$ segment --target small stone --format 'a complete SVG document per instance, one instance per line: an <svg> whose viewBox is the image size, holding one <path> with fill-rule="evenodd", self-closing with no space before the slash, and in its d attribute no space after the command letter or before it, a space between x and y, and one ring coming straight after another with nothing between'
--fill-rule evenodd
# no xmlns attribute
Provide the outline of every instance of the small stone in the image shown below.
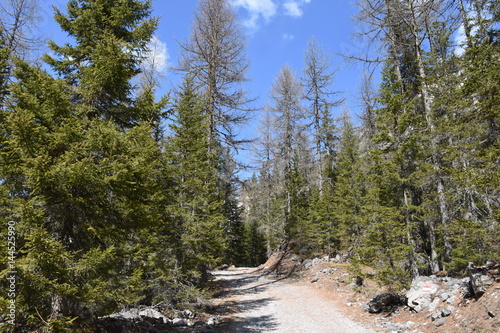
<svg viewBox="0 0 500 333"><path fill-rule="evenodd" d="M451 313L456 309L452 306L448 306L446 307L441 310L441 314L443 317L447 317L447 316L451 315Z"/></svg>
<svg viewBox="0 0 500 333"><path fill-rule="evenodd" d="M443 326L445 324L446 320L446 318L441 318L439 319L434 322L434 326L437 327Z"/></svg>
<svg viewBox="0 0 500 333"><path fill-rule="evenodd" d="M431 317L432 321L436 321L438 319L442 318L442 316L441 312L436 312L432 314Z"/></svg>
<svg viewBox="0 0 500 333"><path fill-rule="evenodd" d="M188 324L186 320L182 318L174 318L171 323L172 326L174 327L187 326L187 324Z"/></svg>
<svg viewBox="0 0 500 333"><path fill-rule="evenodd" d="M184 317L189 319L193 319L195 316L194 312L188 309L185 309L183 313Z"/></svg>
<svg viewBox="0 0 500 333"><path fill-rule="evenodd" d="M469 316L462 321L461 325L462 327L466 327L470 325L472 323L473 317L471 314L470 316Z"/></svg>
<svg viewBox="0 0 500 333"><path fill-rule="evenodd" d="M429 312L433 312L440 304L441 303L439 298L436 297L430 304L428 307Z"/></svg>
<svg viewBox="0 0 500 333"><path fill-rule="evenodd" d="M207 322L207 325L212 326L217 324L217 318L213 317L210 317Z"/></svg>
<svg viewBox="0 0 500 333"><path fill-rule="evenodd" d="M496 314L494 312L490 311L488 311L488 315L492 318L496 317Z"/></svg>

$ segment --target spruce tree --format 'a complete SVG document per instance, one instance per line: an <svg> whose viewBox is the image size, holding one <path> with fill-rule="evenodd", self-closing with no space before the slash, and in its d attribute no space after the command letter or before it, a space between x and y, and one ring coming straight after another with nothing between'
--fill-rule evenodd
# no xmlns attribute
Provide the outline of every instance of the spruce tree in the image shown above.
<svg viewBox="0 0 500 333"><path fill-rule="evenodd" d="M49 41L49 46L56 57L47 54L44 59L70 85L74 87L72 99L82 106L76 112L90 119L97 117L106 120L111 120L121 128L128 128L150 118L156 120L161 116L156 112L149 114L147 109L137 107L134 102L132 78L140 72L140 63L157 24L157 20L151 17L151 1L125 0L114 1L74 0L67 4L67 14L63 14L60 10L56 10L55 19L63 31L74 39L74 45L66 43L63 47Z"/></svg>
<svg viewBox="0 0 500 333"><path fill-rule="evenodd" d="M337 179L335 186L333 197L333 206L335 221L335 227L334 234L341 249L357 245L363 235L363 228L360 221L361 217L362 197L364 192L363 183L363 174L362 170L358 136L354 127L350 120L349 116L346 112L343 117L342 135L339 144L339 150L337 156Z"/></svg>
<svg viewBox="0 0 500 333"><path fill-rule="evenodd" d="M209 121L204 110L204 105L199 95L196 93L192 78L187 77L174 104L174 122L170 125L171 135L168 139L168 159L172 166L172 175L174 183L175 201L169 208L170 214L174 217L175 230L179 243L176 253L178 264L184 275L188 276L192 281L207 282L207 270L213 267L219 263L226 247L226 242L223 232L223 227L225 222L224 207L224 202L219 193L217 183L218 158L207 135Z"/></svg>
<svg viewBox="0 0 500 333"><path fill-rule="evenodd" d="M53 47L61 60L45 57L63 78L58 80L39 67L17 61L8 106L2 110L2 134L1 155L9 158L2 159L2 193L10 210L2 210L2 218L16 221L19 245L25 249L18 256L20 293L18 297L19 311L26 320L25 325L43 326L45 317L50 329L56 331L71 323L85 306L96 315L105 314L127 304L138 302L145 297L146 273L138 262L147 257L138 245L144 243L153 228L157 227L161 216L157 206L161 197L160 170L161 151L153 138L150 125L144 117L143 111L159 111L162 105L134 99L130 82L139 60L135 55L148 40L154 21L147 21L148 5L141 2L121 2L73 1L69 3L68 17L56 15L64 30L76 39L77 46ZM103 52L110 49L119 50L118 57ZM100 28L91 30L95 22L101 22ZM102 72L102 82L96 77Z"/></svg>

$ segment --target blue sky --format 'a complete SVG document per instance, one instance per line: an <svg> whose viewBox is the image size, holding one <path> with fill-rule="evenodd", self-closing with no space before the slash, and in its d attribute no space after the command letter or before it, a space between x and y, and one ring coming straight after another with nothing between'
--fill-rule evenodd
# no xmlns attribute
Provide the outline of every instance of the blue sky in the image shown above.
<svg viewBox="0 0 500 333"><path fill-rule="evenodd" d="M248 76L250 80L246 86L251 96L258 97L257 107L266 103L271 85L280 68L285 64L290 65L296 72L299 78L304 65L304 52L310 38L314 36L325 51L331 55L333 67L338 69L334 89L343 92L353 113L357 103L354 96L360 81L361 65L347 65L337 53L346 53L358 50L360 46L352 36L357 26L352 19L356 9L352 0L231 0L237 8L242 28L247 36L247 57L251 64ZM153 2L155 16L160 16L160 23L156 36L166 48L168 65L175 65L179 56L178 41L184 41L189 37L194 13L197 6L197 0L157 0ZM51 6L55 6L64 9L66 5L66 0L48 0L41 4L42 16L40 27L43 34L59 43L63 42L65 37L53 21ZM165 68L162 90L167 91L180 80L175 73Z"/></svg>
<svg viewBox="0 0 500 333"><path fill-rule="evenodd" d="M360 66L349 66L335 53L345 53L357 48L352 36L355 30L355 25L351 19L356 10L350 0L233 0L237 7L242 26L247 35L247 56L250 61L249 81L247 87L251 95L258 97L257 106L265 104L272 82L282 66L287 63L296 71L299 78L304 65L304 52L310 38L314 36L325 51L331 54L333 66L338 69L334 89L344 91L347 102L353 109L356 104L353 96L360 79ZM196 0L155 2L156 13L162 17L158 31L159 38L167 44L170 63L175 64L178 58L177 41L183 41L189 37L193 14L197 5Z"/></svg>
<svg viewBox="0 0 500 333"><path fill-rule="evenodd" d="M338 69L332 90L343 92L339 95L346 98L346 105L353 115L358 114L356 95L361 77L362 65L348 65L338 53L356 53L361 44L355 42L353 35L357 26L352 18L356 10L352 0L234 0L242 27L247 36L247 56L250 62L249 81L246 86L251 96L258 98L255 105L259 109L267 102L271 85L282 66L288 64L296 71L297 77L301 77L304 66L304 52L311 37L315 38L325 52L330 54L333 68ZM179 56L178 52L177 41L183 41L189 37L193 15L197 6L197 0L155 2L155 13L162 16L157 34L161 40L166 43L171 64L175 64ZM257 135L258 120L254 120L241 133L250 137ZM178 82L173 73L167 73L167 82ZM335 117L340 117L343 111L343 106L333 111Z"/></svg>
<svg viewBox="0 0 500 333"><path fill-rule="evenodd" d="M326 53L330 54L333 67L337 69L333 90L343 92L338 96L346 97L346 105L354 116L358 112L356 95L361 78L362 65L347 64L339 53L357 53L363 46L352 37L359 27L352 19L356 9L352 0L231 0L236 7L241 26L247 37L246 53L251 65L248 74L250 81L245 85L250 96L257 98L254 107L260 108L267 102L270 88L282 65L288 64L296 71L297 77L301 77L304 64L304 52L308 42L313 36ZM179 84L180 80L177 74L166 67L176 65L179 55L178 41L184 41L189 37L194 13L197 7L197 0L155 0L153 4L154 8L154 15L160 17L160 23L156 35L163 50L162 58L167 62L160 92L167 92ZM66 0L49 0L41 4L42 13L41 30L45 36L62 44L65 38L52 18L52 5L64 9L66 5ZM253 137L257 136L258 116L241 131L245 136ZM342 107L332 111L335 117L340 117L343 111Z"/></svg>

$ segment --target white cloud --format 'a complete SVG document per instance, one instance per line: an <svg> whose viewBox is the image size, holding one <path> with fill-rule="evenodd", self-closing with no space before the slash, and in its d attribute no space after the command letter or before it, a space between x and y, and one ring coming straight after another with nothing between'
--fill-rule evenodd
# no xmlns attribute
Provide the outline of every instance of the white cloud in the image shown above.
<svg viewBox="0 0 500 333"><path fill-rule="evenodd" d="M283 5L285 9L285 14L289 16L295 17L299 17L303 15L302 9L300 8L300 4L297 2L288 2Z"/></svg>
<svg viewBox="0 0 500 333"><path fill-rule="evenodd" d="M295 39L295 36L293 34L285 33L282 36L283 40L286 41L291 41Z"/></svg>
<svg viewBox="0 0 500 333"><path fill-rule="evenodd" d="M145 66L156 71L161 72L165 72L169 65L169 57L168 50L166 44L160 40L157 36L153 36L151 40L148 45L148 51L146 51L145 58L143 62Z"/></svg>
<svg viewBox="0 0 500 333"><path fill-rule="evenodd" d="M287 0L283 5L283 6L285 10L285 15L286 15L297 18L297 17L301 17L303 15L303 11L302 7L306 4L310 3L312 1L310 0Z"/></svg>
<svg viewBox="0 0 500 333"><path fill-rule="evenodd" d="M233 4L235 7L239 7L243 8L248 11L249 15L248 19L244 21L244 25L251 29L256 29L261 19L268 21L275 15L277 10L277 6L273 0L233 0Z"/></svg>

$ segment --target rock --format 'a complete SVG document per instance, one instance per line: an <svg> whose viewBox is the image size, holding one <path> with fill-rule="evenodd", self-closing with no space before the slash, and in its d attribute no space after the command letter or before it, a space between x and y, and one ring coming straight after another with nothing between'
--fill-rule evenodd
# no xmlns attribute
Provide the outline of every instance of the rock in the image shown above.
<svg viewBox="0 0 500 333"><path fill-rule="evenodd" d="M486 291L494 282L494 278L491 277L487 275L484 275L480 273L476 273L471 275L471 283L472 289L476 298L478 298L482 296Z"/></svg>
<svg viewBox="0 0 500 333"><path fill-rule="evenodd" d="M317 277L313 279L309 282L311 283L315 283L319 281L319 277L318 279Z"/></svg>
<svg viewBox="0 0 500 333"><path fill-rule="evenodd" d="M213 326L217 324L218 321L216 317L210 317L207 321L207 325L209 326Z"/></svg>
<svg viewBox="0 0 500 333"><path fill-rule="evenodd" d="M450 315L451 315L451 313L456 309L452 306L447 306L441 310L441 313L442 317L446 317Z"/></svg>
<svg viewBox="0 0 500 333"><path fill-rule="evenodd" d="M181 318L174 318L171 323L171 326L176 327L187 326L188 324L188 323L185 319Z"/></svg>
<svg viewBox="0 0 500 333"><path fill-rule="evenodd" d="M444 325L446 321L446 318L439 318L441 319L436 319L438 320L434 321L434 326L439 327Z"/></svg>
<svg viewBox="0 0 500 333"><path fill-rule="evenodd" d="M412 282L410 290L406 295L407 301L407 305L416 312L419 312L429 307L435 295L439 289L439 286L435 283L433 279L429 277L416 277Z"/></svg>
<svg viewBox="0 0 500 333"><path fill-rule="evenodd" d="M368 313L379 313L383 311L390 311L395 306L401 305L402 303L399 295L391 293L386 293L375 296L368 304Z"/></svg>
<svg viewBox="0 0 500 333"><path fill-rule="evenodd" d="M428 307L429 312L433 312L441 303L440 299L436 297L431 303Z"/></svg>
<svg viewBox="0 0 500 333"><path fill-rule="evenodd" d="M131 309L117 313L109 315L108 317L113 318L120 318L128 320L142 320L142 318L140 315L139 311L136 309Z"/></svg>
<svg viewBox="0 0 500 333"><path fill-rule="evenodd" d="M446 302L449 304L452 304L456 302L457 298L457 297L458 296L454 295L452 296L449 298L448 298Z"/></svg>
<svg viewBox="0 0 500 333"><path fill-rule="evenodd" d="M451 297L451 294L447 292L444 292L439 295L441 296L439 296L442 301L445 302Z"/></svg>
<svg viewBox="0 0 500 333"><path fill-rule="evenodd" d="M434 321L438 319L442 318L442 315L440 311L436 312L435 312L431 314L431 318L433 322Z"/></svg>
<svg viewBox="0 0 500 333"><path fill-rule="evenodd" d="M139 312L139 316L152 324L159 324L168 323L169 319L165 316L156 310L149 308L147 308Z"/></svg>
<svg viewBox="0 0 500 333"><path fill-rule="evenodd" d="M310 259L306 259L306 261L305 259L303 263L302 263L304 267L306 270L311 268L312 266L312 260Z"/></svg>
<svg viewBox="0 0 500 333"><path fill-rule="evenodd" d="M314 267L322 263L323 262L322 259L318 258L314 258L312 261L312 266Z"/></svg>
<svg viewBox="0 0 500 333"><path fill-rule="evenodd" d="M196 316L195 315L193 311L187 309L183 311L183 315L185 318L192 319Z"/></svg>

